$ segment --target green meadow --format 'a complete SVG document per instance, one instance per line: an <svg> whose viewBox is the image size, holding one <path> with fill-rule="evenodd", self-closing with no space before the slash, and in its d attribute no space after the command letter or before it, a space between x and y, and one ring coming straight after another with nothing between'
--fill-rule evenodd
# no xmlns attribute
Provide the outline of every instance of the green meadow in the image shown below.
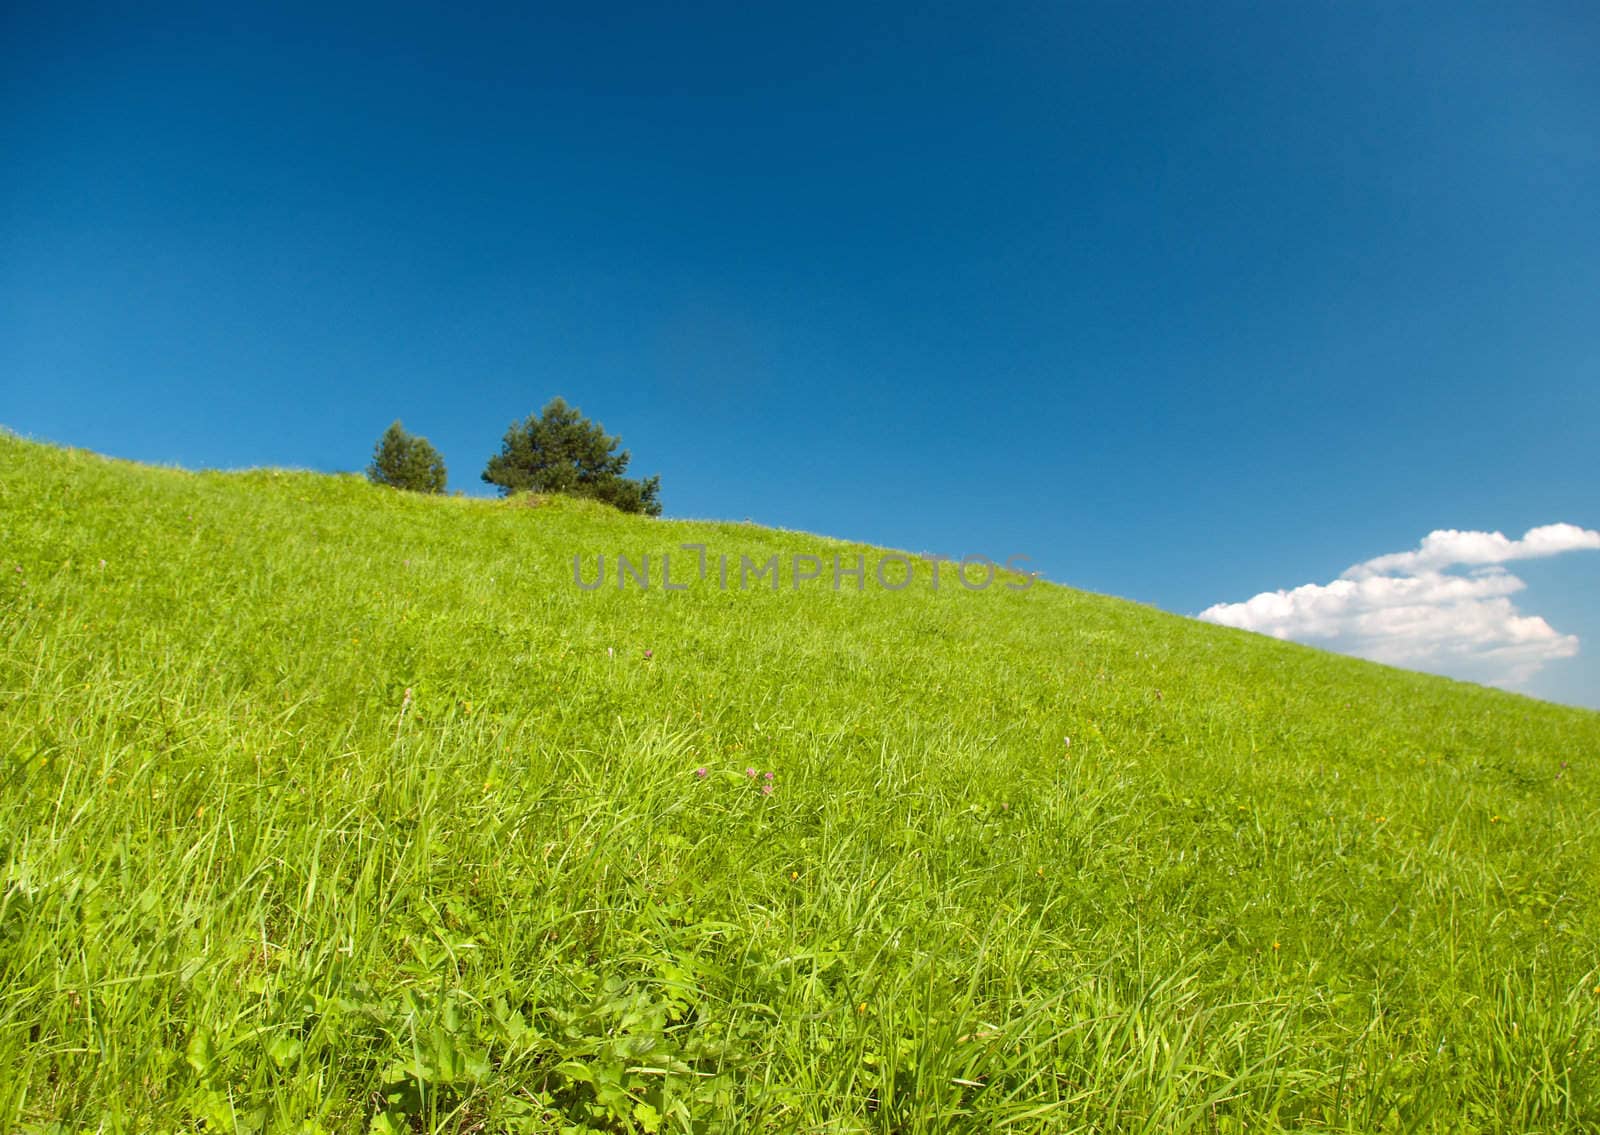
<svg viewBox="0 0 1600 1135"><path fill-rule="evenodd" d="M0 453L0 1129L9 1132L1572 1132L1600 1130L1600 714L1349 659L1014 575L972 591L923 562L900 591L871 578L883 551L747 524L650 521L566 498L493 501L400 494L353 477L266 470L190 474L4 437ZM783 578L737 586L739 559L777 556ZM651 559L650 587L616 586L616 554ZM860 555L869 577L833 588L831 557ZM822 558L822 578L793 586L793 556ZM662 554L683 591L660 587Z"/></svg>

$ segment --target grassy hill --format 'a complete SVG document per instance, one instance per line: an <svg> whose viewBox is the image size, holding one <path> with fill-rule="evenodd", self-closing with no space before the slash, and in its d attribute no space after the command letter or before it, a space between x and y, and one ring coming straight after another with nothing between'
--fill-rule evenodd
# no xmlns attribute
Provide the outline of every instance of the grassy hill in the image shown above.
<svg viewBox="0 0 1600 1135"><path fill-rule="evenodd" d="M921 565L905 590L832 588L831 557L882 552L750 525L646 521L575 501L499 502L407 496L346 477L267 471L198 474L144 467L0 436L0 1069L0 1130L75 1131L1372 1131L1600 1131L1600 715L1322 653L1047 584L968 591ZM737 589L737 557L784 556L782 587ZM651 557L651 588L615 586L614 554ZM824 556L823 579L793 588L789 556ZM606 554L605 587L574 586L573 555L592 582L597 552ZM711 569L702 581L685 541L707 545ZM659 587L662 552L686 591ZM734 560L729 589L717 587L717 556Z"/></svg>

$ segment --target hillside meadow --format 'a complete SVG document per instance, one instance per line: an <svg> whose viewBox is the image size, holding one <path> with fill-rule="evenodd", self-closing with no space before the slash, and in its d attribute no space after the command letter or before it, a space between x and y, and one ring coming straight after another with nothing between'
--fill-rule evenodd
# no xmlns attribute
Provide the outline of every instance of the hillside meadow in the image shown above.
<svg viewBox="0 0 1600 1135"><path fill-rule="evenodd" d="M0 435L0 1130L26 1132L1575 1132L1600 1130L1600 715L1277 642L1048 583L967 590L919 563L910 586L890 591L869 576L882 551L753 525L643 520L570 499L492 501L406 495L348 476L154 469ZM783 556L782 586L718 587L715 558ZM652 557L652 587L615 586L615 554ZM867 557L866 586L832 588L833 555ZM794 555L824 559L823 578L793 586ZM701 580L683 543L705 544L713 566ZM663 553L684 591L658 586Z"/></svg>

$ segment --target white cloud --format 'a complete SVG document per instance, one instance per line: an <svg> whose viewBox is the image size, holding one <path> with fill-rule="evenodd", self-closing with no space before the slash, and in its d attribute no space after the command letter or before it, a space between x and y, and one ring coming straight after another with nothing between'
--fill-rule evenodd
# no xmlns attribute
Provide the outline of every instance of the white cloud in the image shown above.
<svg viewBox="0 0 1600 1135"><path fill-rule="evenodd" d="M1544 557L1571 550L1600 548L1600 531L1586 530L1571 524L1560 523L1532 528L1519 540L1511 540L1499 532L1437 530L1428 534L1415 551L1384 555L1346 569L1345 578L1436 570L1455 565L1479 565L1498 564L1514 560Z"/></svg>
<svg viewBox="0 0 1600 1135"><path fill-rule="evenodd" d="M1580 549L1600 549L1600 533L1565 523L1532 528L1518 541L1498 533L1444 530L1429 533L1416 550L1380 556L1348 568L1337 581L1258 594L1246 602L1215 604L1198 615L1203 620L1321 646L1392 665L1437 672L1494 685L1517 686L1527 681L1549 661L1574 656L1580 647L1576 636L1558 632L1541 617L1522 614L1509 597L1526 585L1499 564ZM1448 572L1451 567L1469 568L1465 573Z"/></svg>

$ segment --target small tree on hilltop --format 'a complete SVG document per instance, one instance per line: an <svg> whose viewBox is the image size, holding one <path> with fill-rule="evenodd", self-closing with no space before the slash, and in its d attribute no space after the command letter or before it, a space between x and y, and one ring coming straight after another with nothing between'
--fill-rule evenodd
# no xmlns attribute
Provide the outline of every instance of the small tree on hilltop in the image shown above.
<svg viewBox="0 0 1600 1135"><path fill-rule="evenodd" d="M411 435L405 431L400 421L396 420L384 433L375 447L372 461L367 468L367 476L372 482L406 490L427 493L443 493L446 485L446 468L442 457L426 438Z"/></svg>
<svg viewBox="0 0 1600 1135"><path fill-rule="evenodd" d="M603 501L625 512L660 516L659 476L638 480L623 477L631 458L627 450L616 452L621 439L606 435L602 427L558 397L548 403L540 414L512 424L504 437L501 452L491 458L481 479L498 487L506 494L525 491L563 493Z"/></svg>

